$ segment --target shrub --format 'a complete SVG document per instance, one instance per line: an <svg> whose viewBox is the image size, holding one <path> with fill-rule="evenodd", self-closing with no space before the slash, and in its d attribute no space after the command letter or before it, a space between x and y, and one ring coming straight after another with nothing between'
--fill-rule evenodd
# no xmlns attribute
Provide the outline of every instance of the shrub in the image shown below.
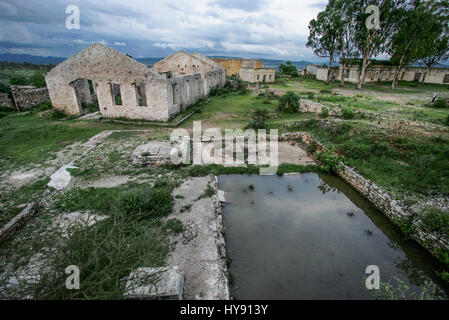
<svg viewBox="0 0 449 320"><path fill-rule="evenodd" d="M280 111L287 112L291 113L298 112L299 108L299 97L295 92L291 91L287 91L286 94L281 97L280 96L278 110Z"/></svg>
<svg viewBox="0 0 449 320"><path fill-rule="evenodd" d="M355 118L355 111L353 109L349 108L344 108L342 111L342 118L348 120L348 119L352 119Z"/></svg>
<svg viewBox="0 0 449 320"><path fill-rule="evenodd" d="M11 77L9 80L9 84L12 85L29 85L31 84L30 80L29 80L23 76L14 76L16 77Z"/></svg>
<svg viewBox="0 0 449 320"><path fill-rule="evenodd" d="M320 93L325 94L332 94L332 91L328 89L322 89L321 88Z"/></svg>
<svg viewBox="0 0 449 320"><path fill-rule="evenodd" d="M436 100L433 106L433 107L438 108L448 108L448 103L443 99L440 99Z"/></svg>
<svg viewBox="0 0 449 320"><path fill-rule="evenodd" d="M268 111L263 109L257 108L252 112L252 116L247 125L244 129L261 129L265 128L265 122L268 117Z"/></svg>
<svg viewBox="0 0 449 320"><path fill-rule="evenodd" d="M449 114L448 117L446 119L445 123L448 127L449 125Z"/></svg>
<svg viewBox="0 0 449 320"><path fill-rule="evenodd" d="M334 171L338 166L340 160L336 154L335 155L334 149L329 149L325 151L318 154L318 160L322 162L324 170L328 172Z"/></svg>
<svg viewBox="0 0 449 320"><path fill-rule="evenodd" d="M4 84L5 83L0 82L0 92L3 93L8 93L9 97L11 93L10 88L9 86Z"/></svg>
<svg viewBox="0 0 449 320"><path fill-rule="evenodd" d="M431 208L426 211L421 218L422 223L425 228L432 232L436 233L440 237L449 237L449 213L448 213L436 208Z"/></svg>
<svg viewBox="0 0 449 320"><path fill-rule="evenodd" d="M321 118L327 118L329 115L329 111L328 109L324 107L321 112L320 115Z"/></svg>
<svg viewBox="0 0 449 320"><path fill-rule="evenodd" d="M44 75L40 72L38 71L34 71L33 75L30 77L30 81L33 86L38 87L46 87L46 83Z"/></svg>
<svg viewBox="0 0 449 320"><path fill-rule="evenodd" d="M177 219L169 219L166 223L166 227L169 231L170 230L176 234L177 234L183 231L184 229L183 225L181 221Z"/></svg>

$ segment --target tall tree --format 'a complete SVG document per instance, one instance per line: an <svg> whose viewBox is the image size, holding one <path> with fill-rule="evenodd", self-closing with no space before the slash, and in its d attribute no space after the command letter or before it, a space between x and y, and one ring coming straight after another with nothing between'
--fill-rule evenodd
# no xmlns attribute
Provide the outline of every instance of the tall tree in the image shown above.
<svg viewBox="0 0 449 320"><path fill-rule="evenodd" d="M415 0L406 8L400 10L398 15L401 22L398 27L398 31L394 34L389 51L391 57L390 61L396 66L396 68L392 84L392 90L397 86L399 75L404 67L413 63L422 58L426 55L425 50L425 43L433 38L437 38L440 34L438 16L436 15L432 4L435 1L427 1Z"/></svg>
<svg viewBox="0 0 449 320"><path fill-rule="evenodd" d="M338 38L339 44L340 53L341 77L341 82L340 86L344 88L346 67L349 59L358 57L358 52L354 41L355 37L355 30L354 26L356 23L355 15L356 7L353 0L337 0L332 3L336 10L340 12L341 20L341 33Z"/></svg>
<svg viewBox="0 0 449 320"><path fill-rule="evenodd" d="M316 19L311 20L309 23L309 36L306 46L313 49L315 54L320 57L329 57L329 66L326 83L329 84L330 74L332 68L332 64L340 51L340 43L339 38L341 34L342 24L340 13L334 5L335 0L330 0L325 10L319 13Z"/></svg>
<svg viewBox="0 0 449 320"><path fill-rule="evenodd" d="M429 32L424 39L421 45L424 52L424 54L420 61L425 64L428 70L424 75L420 83L424 83L427 75L431 73L431 68L440 61L449 59L449 1L447 0L433 1L433 7L435 19L433 20L436 22L433 26L434 28L433 32Z"/></svg>
<svg viewBox="0 0 449 320"><path fill-rule="evenodd" d="M357 85L357 89L361 88L365 80L367 70L371 63L372 58L380 54L387 52L395 32L397 32L400 21L400 10L406 6L406 0L361 0L353 3L356 8L355 42L357 48L361 55L362 59L362 64ZM367 27L367 21L371 14L364 12L371 4L379 8L379 16L378 27Z"/></svg>

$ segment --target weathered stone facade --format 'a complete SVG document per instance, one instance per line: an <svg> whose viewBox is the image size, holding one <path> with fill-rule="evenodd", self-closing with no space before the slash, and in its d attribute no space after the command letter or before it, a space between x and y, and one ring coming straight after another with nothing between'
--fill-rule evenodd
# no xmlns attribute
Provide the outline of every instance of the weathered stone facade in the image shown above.
<svg viewBox="0 0 449 320"><path fill-rule="evenodd" d="M38 88L31 86L20 86L13 85L11 88L11 92L16 109L20 112L21 111L28 110L34 107L39 105L44 102L50 100L50 99L47 87L42 88Z"/></svg>
<svg viewBox="0 0 449 320"><path fill-rule="evenodd" d="M226 58L213 58L211 59L223 66L226 70L227 75L231 76L232 75L240 75L240 69L243 68L263 68L263 61L261 60L242 59Z"/></svg>
<svg viewBox="0 0 449 320"><path fill-rule="evenodd" d="M272 68L241 68L240 71L240 78L244 81L251 83L274 83L275 79L276 69Z"/></svg>
<svg viewBox="0 0 449 320"><path fill-rule="evenodd" d="M393 222L409 219L414 214L400 201L394 199L394 197L370 180L365 178L354 169L340 162L336 171L336 173L362 195L370 201L375 207L381 211ZM432 254L436 255L438 249L442 248L449 249L449 239L439 238L430 232L424 229L417 220L414 220L414 227L417 233L412 237L421 244L425 248L429 250ZM307 146L314 142L317 146L317 153L321 152L328 149L309 134L304 132L295 132L293 133L287 133L283 134L279 137L279 141L287 141L300 140L300 143Z"/></svg>
<svg viewBox="0 0 449 320"><path fill-rule="evenodd" d="M431 68L429 73L429 68L419 67L406 67L401 70L398 79L402 81L422 81L423 77L425 83L442 84L449 84L449 68ZM377 65L369 67L365 79L366 83L386 81L393 81L396 69L394 66ZM359 78L360 68L357 66L352 65L345 67L344 76L345 81L353 83L357 83ZM316 75L317 80L326 81L327 77L328 69L327 67L318 67ZM343 71L341 66L332 68L330 76L331 80L340 80Z"/></svg>
<svg viewBox="0 0 449 320"><path fill-rule="evenodd" d="M205 69L203 60L192 56L193 60L200 66L197 73L168 77L159 73L157 69L150 69L143 64L131 58L101 44L96 43L89 46L79 53L59 64L47 74L46 81L53 106L57 109L71 115L82 115L82 103L89 104L97 100L101 114L106 118L122 118L166 121L173 115L183 110L208 94L211 87L225 84L225 69ZM177 70L169 67L164 71L176 74Z"/></svg>
<svg viewBox="0 0 449 320"><path fill-rule="evenodd" d="M182 90L183 94L179 97L181 100L188 101L195 98L195 96L207 96L213 87L223 87L226 82L226 73L225 68L214 61L198 53L189 54L183 51L181 51L170 56L156 63L153 67L154 70L164 75L172 85L180 84L184 89ZM203 87L201 93L198 91L200 90L198 86L200 81L201 81Z"/></svg>
<svg viewBox="0 0 449 320"><path fill-rule="evenodd" d="M214 61L222 65L226 70L227 75L239 75L242 80L246 82L253 83L271 83L275 82L276 68L264 68L262 60L239 59L227 58L213 58Z"/></svg>
<svg viewBox="0 0 449 320"><path fill-rule="evenodd" d="M7 93L0 93L0 106L3 107L14 108L14 104L12 100Z"/></svg>

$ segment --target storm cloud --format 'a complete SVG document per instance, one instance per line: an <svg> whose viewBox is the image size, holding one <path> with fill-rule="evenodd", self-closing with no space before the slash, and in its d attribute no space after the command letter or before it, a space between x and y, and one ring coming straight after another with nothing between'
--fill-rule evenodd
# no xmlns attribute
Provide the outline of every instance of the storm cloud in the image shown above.
<svg viewBox="0 0 449 320"><path fill-rule="evenodd" d="M180 0L156 1L134 0L123 1L113 0L96 1L92 0L48 0L44 1L2 0L0 4L0 52L23 53L49 56L70 56L93 42L100 42L136 57L162 57L179 50L194 51L209 55L218 55L299 60L316 58L310 49L305 47L308 31L308 24L326 4L326 0L263 0L259 1L223 0ZM64 24L67 18L66 9L70 5L77 5L80 10L80 30L68 30Z"/></svg>

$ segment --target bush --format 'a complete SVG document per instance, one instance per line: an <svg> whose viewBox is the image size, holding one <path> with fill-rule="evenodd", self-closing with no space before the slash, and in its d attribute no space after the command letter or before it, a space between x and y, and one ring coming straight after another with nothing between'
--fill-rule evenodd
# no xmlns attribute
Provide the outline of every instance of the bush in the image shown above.
<svg viewBox="0 0 449 320"><path fill-rule="evenodd" d="M323 109L322 107L322 110L320 114L320 118L327 118L329 115L329 111L328 109L324 107Z"/></svg>
<svg viewBox="0 0 449 320"><path fill-rule="evenodd" d="M445 123L448 127L449 125L449 114L448 117L446 119Z"/></svg>
<svg viewBox="0 0 449 320"><path fill-rule="evenodd" d="M287 91L286 94L281 97L280 96L278 110L283 112L287 112L291 113L298 112L299 108L299 97L295 92L291 91Z"/></svg>
<svg viewBox="0 0 449 320"><path fill-rule="evenodd" d="M9 96L11 95L10 86L3 84L5 83L0 82L0 92L3 93L8 93L8 97Z"/></svg>
<svg viewBox="0 0 449 320"><path fill-rule="evenodd" d="M34 71L33 75L30 77L30 81L32 85L39 88L44 87L46 87L46 83L44 75L40 72L38 71Z"/></svg>
<svg viewBox="0 0 449 320"><path fill-rule="evenodd" d="M433 107L438 108L448 108L448 103L443 99L440 99L436 100L433 106Z"/></svg>
<svg viewBox="0 0 449 320"><path fill-rule="evenodd" d="M332 94L332 91L328 89L322 89L321 88L320 93L325 94Z"/></svg>
<svg viewBox="0 0 449 320"><path fill-rule="evenodd" d="M329 149L325 151L318 154L318 160L322 162L324 170L328 172L334 171L338 166L340 160L338 157L335 153L333 149Z"/></svg>
<svg viewBox="0 0 449 320"><path fill-rule="evenodd" d="M263 109L257 108L256 109L252 111L252 116L247 125L244 129L264 129L265 127L265 122L268 117L268 111Z"/></svg>
<svg viewBox="0 0 449 320"><path fill-rule="evenodd" d="M352 119L355 118L355 111L353 109L349 108L344 108L342 111L342 118L348 120L348 119Z"/></svg>
<svg viewBox="0 0 449 320"><path fill-rule="evenodd" d="M423 226L428 230L435 233L440 237L449 237L449 213L448 213L436 208L432 208L427 210L424 214L421 219Z"/></svg>
<svg viewBox="0 0 449 320"><path fill-rule="evenodd" d="M29 80L23 76L16 76L9 79L9 84L12 85L31 85L31 84L30 80Z"/></svg>

